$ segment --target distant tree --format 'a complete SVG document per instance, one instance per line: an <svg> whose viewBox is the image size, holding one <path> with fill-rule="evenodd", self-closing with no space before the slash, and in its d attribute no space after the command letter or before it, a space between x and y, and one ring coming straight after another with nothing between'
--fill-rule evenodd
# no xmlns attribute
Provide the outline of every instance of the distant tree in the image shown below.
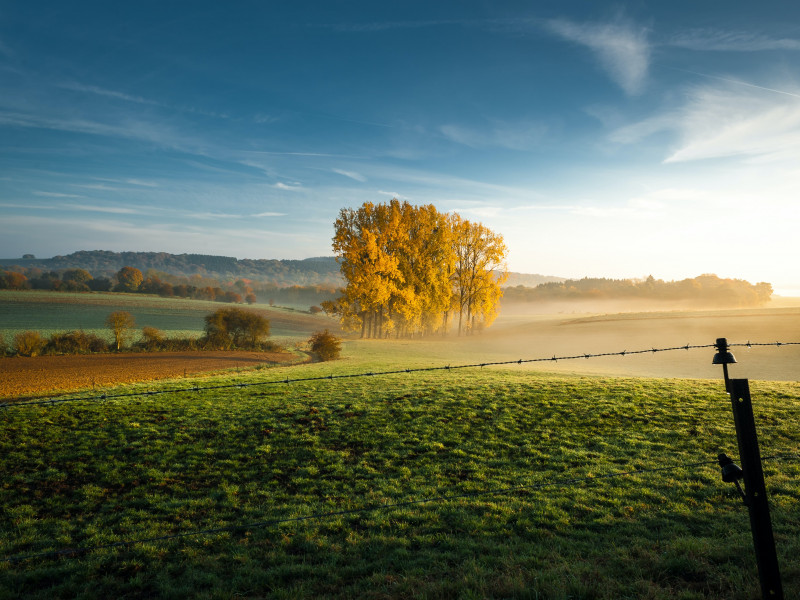
<svg viewBox="0 0 800 600"><path fill-rule="evenodd" d="M269 335L269 321L257 312L238 308L232 307L230 308L222 308L206 316L205 320L206 324L205 328L207 340L214 346L228 348L232 346L239 347L253 347Z"/></svg>
<svg viewBox="0 0 800 600"><path fill-rule="evenodd" d="M92 275L87 271L83 269L71 269L64 272L61 277L62 281L67 282L71 281L80 284L85 284L93 279Z"/></svg>
<svg viewBox="0 0 800 600"><path fill-rule="evenodd" d="M24 259L34 259L36 258L35 255L31 254L25 254L21 257Z"/></svg>
<svg viewBox="0 0 800 600"><path fill-rule="evenodd" d="M135 326L135 319L128 311L114 311L106 319L106 324L111 330L114 337L116 348L119 352L130 329Z"/></svg>
<svg viewBox="0 0 800 600"><path fill-rule="evenodd" d="M116 276L118 283L114 291L129 292L135 292L138 290L144 279L142 272L138 269L133 267L125 266L116 274Z"/></svg>
<svg viewBox="0 0 800 600"><path fill-rule="evenodd" d="M324 311L323 310L320 306L310 306L309 312L312 314L318 314Z"/></svg>
<svg viewBox="0 0 800 600"><path fill-rule="evenodd" d="M21 273L10 271L5 271L0 274L0 289L8 289L17 290L28 289L30 286L26 277Z"/></svg>
<svg viewBox="0 0 800 600"><path fill-rule="evenodd" d="M257 302L257 298L255 294L251 292L252 293L248 293L245 297L245 301L249 304L251 305L256 303Z"/></svg>
<svg viewBox="0 0 800 600"><path fill-rule="evenodd" d="M335 359L339 357L341 349L341 340L332 334L327 329L321 332L317 332L313 334L309 341L311 351L317 354L323 362Z"/></svg>

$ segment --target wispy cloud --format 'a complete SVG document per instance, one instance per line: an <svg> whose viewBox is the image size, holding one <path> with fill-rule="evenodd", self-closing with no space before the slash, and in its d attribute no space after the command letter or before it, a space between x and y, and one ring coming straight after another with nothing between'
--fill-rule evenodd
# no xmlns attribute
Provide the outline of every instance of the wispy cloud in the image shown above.
<svg viewBox="0 0 800 600"><path fill-rule="evenodd" d="M279 182L271 186L275 188L286 191L298 191L302 189L302 186L298 184L291 185Z"/></svg>
<svg viewBox="0 0 800 600"><path fill-rule="evenodd" d="M601 23L577 23L562 19L555 19L547 22L548 29L565 39L588 47L595 53L600 63L614 81L627 93L633 95L641 92L647 79L651 49L647 38L648 30L620 17L613 22Z"/></svg>
<svg viewBox="0 0 800 600"><path fill-rule="evenodd" d="M763 157L774 156L784 159L787 151L800 159L800 103L775 96L754 92L746 94L728 87L705 87L696 89L681 112L677 126L681 139L681 145L665 162L679 162L711 158L737 156Z"/></svg>
<svg viewBox="0 0 800 600"><path fill-rule="evenodd" d="M99 184L69 184L70 186L75 187L86 189L102 191L120 191L121 188L98 183Z"/></svg>
<svg viewBox="0 0 800 600"><path fill-rule="evenodd" d="M547 131L547 126L542 123L529 121L514 123L496 121L486 130L482 130L456 125L449 124L441 126L439 130L446 138L457 143L474 148L487 147L498 147L516 150L527 150L540 143Z"/></svg>
<svg viewBox="0 0 800 600"><path fill-rule="evenodd" d="M788 38L778 38L750 32L738 31L728 31L712 29L692 29L675 35L668 41L668 45L699 51L724 51L747 52L778 50L790 50L795 51L800 50L800 40Z"/></svg>
<svg viewBox="0 0 800 600"><path fill-rule="evenodd" d="M698 86L689 90L685 103L676 109L621 128L611 134L611 140L622 143L635 143L657 132L672 132L678 137L675 149L664 159L667 164L715 158L739 157L766 162L800 160L800 103L793 99L796 94L792 92L781 94L763 93L770 88L744 89L735 83L716 85Z"/></svg>
<svg viewBox="0 0 800 600"><path fill-rule="evenodd" d="M769 87L762 86L746 82L741 80L704 73L683 69L671 67L666 67L673 70L700 76L706 78L721 81L738 85L771 92L784 95L800 98L800 93L792 92Z"/></svg>
<svg viewBox="0 0 800 600"><path fill-rule="evenodd" d="M141 214L141 210L126 207L104 206L81 204L64 204L62 208L71 210L93 212L116 214Z"/></svg>
<svg viewBox="0 0 800 600"><path fill-rule="evenodd" d="M187 215L194 218L203 220L218 219L243 219L245 215L228 213L204 212L198 212L196 213L186 213Z"/></svg>
<svg viewBox="0 0 800 600"><path fill-rule="evenodd" d="M80 92L103 96L140 104L159 106L164 106L162 103L152 100L118 91L105 89L97 86L83 84L75 82L66 82L58 85L59 88Z"/></svg>
<svg viewBox="0 0 800 600"><path fill-rule="evenodd" d="M266 211L268 212L263 212L252 215L254 217L277 217L286 216L286 213L274 212Z"/></svg>
<svg viewBox="0 0 800 600"><path fill-rule="evenodd" d="M64 193L55 192L37 191L33 191L32 194L39 196L47 197L60 198L79 198L84 197L80 195Z"/></svg>
<svg viewBox="0 0 800 600"><path fill-rule="evenodd" d="M391 198L395 198L399 200L409 200L411 199L407 196L394 192L390 192L382 190L378 190L377 193L381 195L387 196Z"/></svg>
<svg viewBox="0 0 800 600"><path fill-rule="evenodd" d="M363 175L357 172L351 171L342 170L342 169L333 168L332 171L333 172L349 178L361 182L366 182L367 178Z"/></svg>
<svg viewBox="0 0 800 600"><path fill-rule="evenodd" d="M6 125L16 127L54 130L144 141L166 147L190 153L201 153L200 148L202 144L173 131L166 124L139 120L127 120L120 123L111 124L80 118L66 118L50 117L16 112L0 111L0 125Z"/></svg>

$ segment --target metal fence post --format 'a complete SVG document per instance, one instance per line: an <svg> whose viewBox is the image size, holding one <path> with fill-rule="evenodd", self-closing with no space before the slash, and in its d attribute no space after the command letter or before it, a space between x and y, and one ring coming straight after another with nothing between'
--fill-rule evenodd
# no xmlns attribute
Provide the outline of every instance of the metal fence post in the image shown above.
<svg viewBox="0 0 800 600"><path fill-rule="evenodd" d="M717 351L712 364L722 364L726 390L731 399L740 457L742 468L737 467L726 455L720 454L718 458L722 469L723 481L734 482L742 494L738 479L743 479L745 483L744 502L748 507L762 593L764 600L783 600L783 594L761 460L756 431L748 379L729 379L728 365L737 362L729 348L726 338L718 338L715 344Z"/></svg>
<svg viewBox="0 0 800 600"><path fill-rule="evenodd" d="M756 431L748 379L729 379L729 387L745 488L745 502L748 507L763 599L783 599L783 593L768 502Z"/></svg>

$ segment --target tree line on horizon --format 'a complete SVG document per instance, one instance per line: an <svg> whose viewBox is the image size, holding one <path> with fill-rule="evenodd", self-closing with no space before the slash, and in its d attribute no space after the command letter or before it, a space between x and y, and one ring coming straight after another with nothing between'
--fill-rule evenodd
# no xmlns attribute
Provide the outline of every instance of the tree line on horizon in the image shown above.
<svg viewBox="0 0 800 600"><path fill-rule="evenodd" d="M664 281L650 276L644 280L595 278L544 283L532 288L520 286L504 288L504 301L509 303L516 302L532 303L537 302L554 301L644 299L649 300L684 302L700 305L723 307L741 307L762 305L770 300L773 292L772 284L765 282L752 284L744 280L721 278L713 274L704 274L697 277L674 281Z"/></svg>
<svg viewBox="0 0 800 600"><path fill-rule="evenodd" d="M173 254L165 252L117 252L101 250L80 250L67 255L38 259L29 253L21 259L0 260L0 268L21 272L21 268L37 268L43 271L62 271L81 267L98 277L112 278L124 265L137 268L143 272L153 271L190 278L196 276L226 281L249 279L271 284L277 287L319 285L340 286L342 282L338 266L332 256L298 260L258 259L238 259L233 257L197 254Z"/></svg>
<svg viewBox="0 0 800 600"><path fill-rule="evenodd" d="M144 273L133 267L124 267L109 277L102 276L94 277L87 269L73 268L56 271L45 271L38 267L17 267L12 270L0 271L0 289L21 290L33 289L66 292L121 292L150 294L162 296L238 303L245 302L251 304L257 301L302 306L320 305L324 300L335 298L339 286L321 284L305 286L279 286L274 283L241 278L226 282L196 274L189 277L151 270Z"/></svg>
<svg viewBox="0 0 800 600"><path fill-rule="evenodd" d="M339 317L344 330L360 331L362 338L402 337L423 335L446 334L453 321L457 321L457 333L470 333L490 325L496 316L506 274L505 262L506 248L502 237L481 224L468 221L456 214L441 213L432 205L416 206L393 199L385 204L364 203L359 209L343 208L334 224L333 248L346 283L339 298L321 304L326 313Z"/></svg>

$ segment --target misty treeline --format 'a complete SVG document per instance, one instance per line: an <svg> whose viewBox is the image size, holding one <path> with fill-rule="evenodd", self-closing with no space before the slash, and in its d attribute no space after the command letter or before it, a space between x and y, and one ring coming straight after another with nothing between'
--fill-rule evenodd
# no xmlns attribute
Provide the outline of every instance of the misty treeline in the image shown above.
<svg viewBox="0 0 800 600"><path fill-rule="evenodd" d="M326 312L339 317L345 330L360 330L362 338L373 338L444 334L454 325L460 333L469 333L490 325L497 313L497 306L502 293L501 285L506 276L505 262L506 248L502 237L481 224L468 221L455 214L440 213L433 205L417 206L394 199L384 204L365 203L359 209L343 208L335 222L333 246L346 285L339 299L321 304Z"/></svg>
<svg viewBox="0 0 800 600"><path fill-rule="evenodd" d="M195 275L220 281L234 281L240 279L250 279L281 288L295 285L302 286L323 285L327 287L337 287L343 284L338 265L332 257L307 258L303 260L239 259L233 257L195 254L183 254L177 255L164 252L118 252L95 250L74 252L68 255L40 259L27 255L23 261L15 261L13 268L10 260L0 262L10 270L20 272L20 267L35 267L44 271L62 271L81 267L98 277L112 278L115 273L125 266L136 268L145 273L149 271L165 273L190 278Z"/></svg>
<svg viewBox="0 0 800 600"><path fill-rule="evenodd" d="M38 267L25 267L15 266L14 270L0 271L0 289L26 290L33 289L69 292L85 292L89 291L141 293L158 295L164 297L177 297L237 303L257 301L302 306L318 305L335 297L339 288L333 285L279 286L272 282L262 282L244 278L224 282L217 279L196 274L188 277L152 270L143 273L134 267L126 266L109 277L104 276L94 277L88 270L72 268L46 272Z"/></svg>
<svg viewBox="0 0 800 600"><path fill-rule="evenodd" d="M532 288L520 286L505 288L503 302L525 302L589 300L607 299L611 300L636 299L681 302L700 306L729 307L757 306L768 302L773 292L771 284L764 282L753 284L743 280L721 278L713 274L705 274L694 278L677 281L664 281L650 276L645 280L590 278L544 283Z"/></svg>

